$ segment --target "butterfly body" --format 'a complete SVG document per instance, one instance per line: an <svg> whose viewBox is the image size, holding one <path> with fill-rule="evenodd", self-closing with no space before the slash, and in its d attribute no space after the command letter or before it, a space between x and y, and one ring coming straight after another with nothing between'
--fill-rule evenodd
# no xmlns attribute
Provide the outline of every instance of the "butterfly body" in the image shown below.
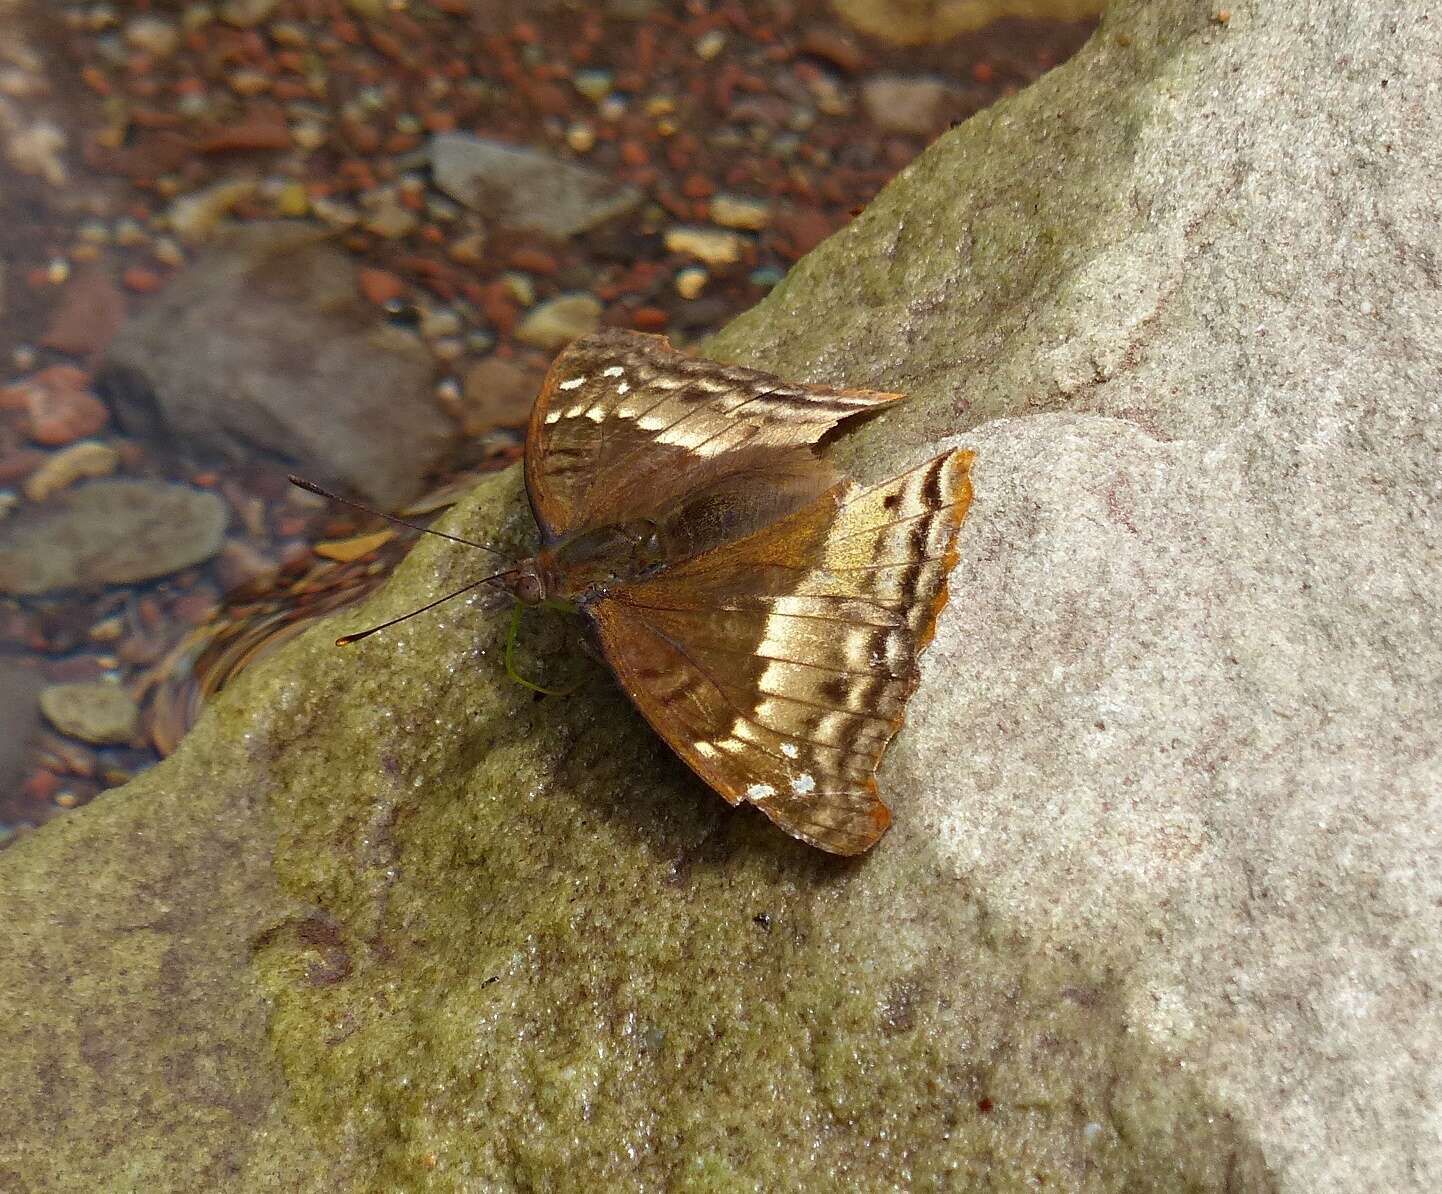
<svg viewBox="0 0 1442 1194"><path fill-rule="evenodd" d="M612 330L574 342L554 363L531 416L525 459L528 494L542 534L542 548L501 580L522 602L566 602L585 617L617 679L651 725L688 764L730 803L751 802L788 832L832 853L860 853L878 840L891 822L873 775L916 680L916 656L932 635L969 497L969 453L949 452L871 489L846 480L816 452L815 444L839 423L899 400L899 395L800 384L679 354L663 338Z"/></svg>
<svg viewBox="0 0 1442 1194"><path fill-rule="evenodd" d="M628 524L590 529L543 547L535 556L519 562L513 569L496 580L526 605L557 604L579 606L602 597L610 586L638 581L660 569L666 557L658 525L648 520L638 520Z"/></svg>

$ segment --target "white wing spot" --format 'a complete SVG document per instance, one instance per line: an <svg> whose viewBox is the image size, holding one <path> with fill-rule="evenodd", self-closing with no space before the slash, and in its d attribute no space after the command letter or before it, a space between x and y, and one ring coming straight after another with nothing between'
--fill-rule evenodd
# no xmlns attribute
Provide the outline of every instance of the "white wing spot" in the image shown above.
<svg viewBox="0 0 1442 1194"><path fill-rule="evenodd" d="M617 394L623 396L630 392L631 387L628 382L623 380L617 385Z"/></svg>
<svg viewBox="0 0 1442 1194"><path fill-rule="evenodd" d="M790 759L796 759L799 753L798 748L792 743L786 742L781 744L780 749L785 756Z"/></svg>
<svg viewBox="0 0 1442 1194"><path fill-rule="evenodd" d="M791 782L792 791L796 795L807 795L815 791L816 783L812 774L808 772L797 778L793 778Z"/></svg>
<svg viewBox="0 0 1442 1194"><path fill-rule="evenodd" d="M754 801L768 798L775 795L775 789L770 784L758 783L750 786L746 791L746 796L749 800Z"/></svg>
<svg viewBox="0 0 1442 1194"><path fill-rule="evenodd" d="M610 377L619 377L624 375L624 371L623 367L614 365L604 369L601 376Z"/></svg>
<svg viewBox="0 0 1442 1194"><path fill-rule="evenodd" d="M553 410L546 415L545 424L553 424L559 421L562 417L562 412L558 410Z"/></svg>
<svg viewBox="0 0 1442 1194"><path fill-rule="evenodd" d="M587 379L585 376L579 376L559 383L558 388L562 390L573 390L579 387L585 383Z"/></svg>

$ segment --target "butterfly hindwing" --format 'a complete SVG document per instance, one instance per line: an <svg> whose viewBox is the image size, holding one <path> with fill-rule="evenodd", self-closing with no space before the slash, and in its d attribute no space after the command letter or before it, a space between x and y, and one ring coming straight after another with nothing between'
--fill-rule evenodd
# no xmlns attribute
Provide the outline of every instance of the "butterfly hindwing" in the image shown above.
<svg viewBox="0 0 1442 1194"><path fill-rule="evenodd" d="M526 443L525 472L533 511L548 541L581 528L629 521L672 506L696 490L723 485L748 458L753 466L775 452L798 459L795 449L808 448L842 420L898 400L900 395L793 383L759 371L698 359L672 350L663 337L613 329L574 342L554 361L532 412ZM823 464L808 452L805 457L819 467Z"/></svg>
<svg viewBox="0 0 1442 1194"><path fill-rule="evenodd" d="M769 526L667 568L654 578L618 587L589 607L605 656L629 694L659 734L729 802L752 802L788 832L824 849L849 855L869 848L889 826L890 815L877 793L874 773L916 683L916 655L933 635L936 617L946 600L946 577L956 557L955 538L970 499L969 453L952 451L873 488L841 483Z"/></svg>

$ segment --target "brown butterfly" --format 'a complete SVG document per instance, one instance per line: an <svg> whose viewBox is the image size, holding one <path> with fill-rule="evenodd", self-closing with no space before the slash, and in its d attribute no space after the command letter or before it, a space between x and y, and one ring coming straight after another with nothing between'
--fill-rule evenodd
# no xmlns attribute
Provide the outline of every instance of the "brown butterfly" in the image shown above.
<svg viewBox="0 0 1442 1194"><path fill-rule="evenodd" d="M900 400L897 394L790 383L760 372L679 354L660 336L609 330L577 340L555 360L530 417L524 475L543 543L537 554L496 579L524 603L563 600L587 619L616 678L658 734L729 803L751 802L786 832L830 852L855 855L874 845L891 823L873 774L917 681L917 655L931 639L956 557L955 539L970 501L969 452L950 451L871 489L846 480L815 452L815 444L840 422Z"/></svg>
<svg viewBox="0 0 1442 1194"><path fill-rule="evenodd" d="M490 581L508 590L523 604L561 604L585 617L618 681L659 735L729 803L751 802L786 832L829 852L857 855L880 840L892 818L877 792L875 772L917 680L917 655L932 638L956 556L955 539L970 502L970 452L948 452L870 489L845 479L815 452L818 441L841 422L901 400L898 394L789 383L759 371L694 358L673 350L662 336L607 330L576 341L555 359L531 414L524 459L528 495L543 541L537 555L396 619L337 640L351 643ZM325 497L347 500L293 476L292 481Z"/></svg>

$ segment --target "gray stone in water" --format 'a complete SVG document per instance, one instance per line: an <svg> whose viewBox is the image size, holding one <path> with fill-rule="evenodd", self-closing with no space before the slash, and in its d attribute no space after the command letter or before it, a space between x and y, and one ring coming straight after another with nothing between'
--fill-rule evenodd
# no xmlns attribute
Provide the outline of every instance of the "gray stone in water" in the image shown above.
<svg viewBox="0 0 1442 1194"><path fill-rule="evenodd" d="M101 681L82 681L50 685L41 692L39 698L42 711L54 727L64 733L93 744L126 743L136 736L140 711L134 699L118 684Z"/></svg>
<svg viewBox="0 0 1442 1194"><path fill-rule="evenodd" d="M154 480L97 480L69 490L45 504L28 508L0 524L0 592L25 596L66 589L130 583L163 576L208 559L218 551L229 513L223 501L213 493Z"/></svg>
<svg viewBox="0 0 1442 1194"><path fill-rule="evenodd" d="M640 192L588 167L557 159L543 152L505 145L460 132L435 135L430 144L431 166L436 185L453 198L478 211L498 225L565 239L629 212L640 203Z"/></svg>
<svg viewBox="0 0 1442 1194"><path fill-rule="evenodd" d="M356 263L326 240L326 232L303 222L249 225L225 235L124 327L113 343L98 383L128 433L174 442L187 450L299 472L323 483L346 488L381 506L395 507L420 494L425 476L452 443L453 429L433 397L434 360L415 335L386 323L358 294Z"/></svg>
<svg viewBox="0 0 1442 1194"><path fill-rule="evenodd" d="M402 1188L887 1188L995 1189L1429 1192L1442 1187L1442 1147L1431 1122L1442 1086L1442 748L1442 674L1438 283L1441 30L1423 3L1251 1L1223 27L1190 0L1118 2L1079 60L946 136L710 349L796 377L908 391L913 398L835 447L844 466L876 478L952 443L977 449L977 499L920 689L880 779L898 815L893 833L860 864L820 857L703 790L601 678L566 702L535 702L501 675L502 624L461 608L369 642L363 667L329 640L473 577L474 554L427 539L370 606L317 628L231 685L173 760L27 838L0 857L0 1170L44 1189L193 1189L197 1172L242 1191ZM519 546L531 532L513 473L450 515L449 530ZM538 675L564 634L537 622ZM64 1106L46 1097L53 1072L65 1074Z"/></svg>
<svg viewBox="0 0 1442 1194"><path fill-rule="evenodd" d="M964 99L964 93L954 84L942 79L879 73L867 78L862 87L863 104L873 121L885 130L921 135L933 134L944 128L952 112L958 110Z"/></svg>

